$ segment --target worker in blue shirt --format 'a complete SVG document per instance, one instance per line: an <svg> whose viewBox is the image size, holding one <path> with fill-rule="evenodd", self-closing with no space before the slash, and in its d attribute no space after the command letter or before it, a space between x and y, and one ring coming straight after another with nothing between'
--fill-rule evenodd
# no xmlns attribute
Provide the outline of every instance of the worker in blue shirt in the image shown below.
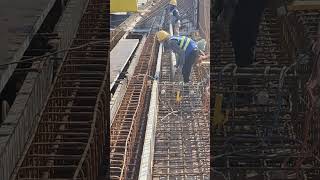
<svg viewBox="0 0 320 180"><path fill-rule="evenodd" d="M178 68L182 68L182 73L184 82L186 83L190 81L189 78L191 73L192 67L197 60L202 58L198 58L205 55L198 47L197 42L196 42L190 38L185 36L172 36L168 33L162 30L156 33L157 38L160 43L164 43L165 47L170 49L175 53L179 56L178 57L176 67Z"/></svg>
<svg viewBox="0 0 320 180"><path fill-rule="evenodd" d="M173 26L174 32L175 35L179 35L179 30L181 23L180 19L181 19L179 12L177 9L178 8L174 8L172 12L170 14L171 18L171 22Z"/></svg>

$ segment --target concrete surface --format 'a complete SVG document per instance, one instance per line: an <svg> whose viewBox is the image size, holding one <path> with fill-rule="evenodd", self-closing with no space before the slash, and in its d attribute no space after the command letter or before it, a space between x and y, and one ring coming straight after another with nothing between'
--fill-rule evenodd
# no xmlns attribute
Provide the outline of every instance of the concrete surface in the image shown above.
<svg viewBox="0 0 320 180"><path fill-rule="evenodd" d="M121 39L118 43L113 49L110 54L110 83L113 84L117 79L130 58L131 57L139 42L139 39Z"/></svg>

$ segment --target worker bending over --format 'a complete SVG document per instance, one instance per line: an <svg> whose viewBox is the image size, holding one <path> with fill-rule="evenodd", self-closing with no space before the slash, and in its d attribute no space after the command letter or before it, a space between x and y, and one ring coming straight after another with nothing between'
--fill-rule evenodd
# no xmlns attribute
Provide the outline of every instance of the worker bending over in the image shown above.
<svg viewBox="0 0 320 180"><path fill-rule="evenodd" d="M170 36L170 34L165 31L161 30L156 35L159 42L164 44L165 47L173 51L174 53L178 54L178 59L176 64L176 68L182 68L182 71L183 79L185 83L189 82L189 78L191 73L192 67L197 60L202 58L198 57L206 55L199 49L197 44L195 41L188 37L184 36Z"/></svg>

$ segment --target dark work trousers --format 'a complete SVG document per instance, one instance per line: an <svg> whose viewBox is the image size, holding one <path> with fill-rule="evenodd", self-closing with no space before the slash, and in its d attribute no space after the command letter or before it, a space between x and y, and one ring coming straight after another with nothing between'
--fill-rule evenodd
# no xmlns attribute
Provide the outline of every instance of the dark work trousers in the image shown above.
<svg viewBox="0 0 320 180"><path fill-rule="evenodd" d="M256 45L256 42L259 31L259 27L262 17L264 9L266 5L266 0L239 0L235 10L234 14L230 28L230 33L232 44L234 49L235 57L235 62L238 67L245 67L251 65L255 60L254 53L254 49ZM243 92L249 92L250 90L248 85L251 84L251 78L239 78L237 82L238 89ZM251 103L252 98L252 94L242 94L240 93L236 95L239 99L238 103L246 105Z"/></svg>
<svg viewBox="0 0 320 180"><path fill-rule="evenodd" d="M263 12L266 5L266 0L239 0L238 4L237 4L230 28L231 39L235 54L235 60L236 64L240 67L247 66L253 63L255 59L253 51L255 47L258 33L259 33L259 27Z"/></svg>
<svg viewBox="0 0 320 180"><path fill-rule="evenodd" d="M186 55L184 66L182 68L182 73L184 81L185 82L189 82L189 80L193 64L194 64L197 59L199 55L199 51L196 49L194 49L187 57Z"/></svg>

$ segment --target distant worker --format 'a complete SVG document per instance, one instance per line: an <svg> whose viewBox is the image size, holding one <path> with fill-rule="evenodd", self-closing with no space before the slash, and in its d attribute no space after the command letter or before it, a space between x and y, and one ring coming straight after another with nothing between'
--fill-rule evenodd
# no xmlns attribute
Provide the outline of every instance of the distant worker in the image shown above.
<svg viewBox="0 0 320 180"><path fill-rule="evenodd" d="M177 11L177 8L173 8L175 9L170 13L171 18L171 22L173 26L174 33L175 35L179 35L179 31L181 24L180 18L181 19L178 9Z"/></svg>
<svg viewBox="0 0 320 180"><path fill-rule="evenodd" d="M172 12L177 6L177 1L175 0L170 0L168 8L169 8L169 12Z"/></svg>
<svg viewBox="0 0 320 180"><path fill-rule="evenodd" d="M205 54L198 48L198 47L197 43L193 40L191 38L184 36L170 36L170 34L165 31L161 30L156 35L159 42L164 44L165 47L171 50L178 55L178 59L176 64L176 68L182 68L182 73L184 82L186 83L190 81L189 78L191 73L192 67L197 60L198 60L200 55L201 56Z"/></svg>

